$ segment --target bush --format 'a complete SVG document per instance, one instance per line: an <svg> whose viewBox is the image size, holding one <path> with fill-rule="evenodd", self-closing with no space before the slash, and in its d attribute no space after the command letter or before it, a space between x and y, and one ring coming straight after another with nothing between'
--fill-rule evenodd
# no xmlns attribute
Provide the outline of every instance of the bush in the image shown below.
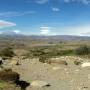
<svg viewBox="0 0 90 90"><path fill-rule="evenodd" d="M8 70L4 70L0 71L0 80L9 82L9 81L14 83L17 79L18 80L20 75L18 73L14 72L10 69L6 69Z"/></svg>
<svg viewBox="0 0 90 90"><path fill-rule="evenodd" d="M43 63L46 63L48 61L49 57L50 56L44 55L42 55L39 57L39 61Z"/></svg>
<svg viewBox="0 0 90 90"><path fill-rule="evenodd" d="M88 46L83 46L81 47L80 47L75 50L75 54L80 55L86 55L90 54L90 47Z"/></svg>
<svg viewBox="0 0 90 90"><path fill-rule="evenodd" d="M4 48L4 49L0 51L0 55L3 57L13 57L13 55L15 55L12 49L13 48L8 47Z"/></svg>
<svg viewBox="0 0 90 90"><path fill-rule="evenodd" d="M82 63L79 61L74 61L75 66L76 65L80 65Z"/></svg>
<svg viewBox="0 0 90 90"><path fill-rule="evenodd" d="M57 56L59 55L63 56L61 55L69 55L73 54L73 50L59 50L61 51L57 52Z"/></svg>

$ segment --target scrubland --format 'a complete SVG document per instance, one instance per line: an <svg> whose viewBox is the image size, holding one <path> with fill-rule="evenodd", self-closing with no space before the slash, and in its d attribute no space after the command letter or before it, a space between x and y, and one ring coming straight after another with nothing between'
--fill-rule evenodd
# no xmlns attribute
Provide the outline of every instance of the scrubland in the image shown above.
<svg viewBox="0 0 90 90"><path fill-rule="evenodd" d="M0 90L21 90L19 89L26 90L67 90L90 90L90 84L89 86L90 80L90 44L89 40L84 40L66 41L62 41L56 40L58 41L44 40L32 40L26 39L28 40L23 40L19 39L19 40L14 39L13 41L8 39L9 40L0 40L0 59L1 59L3 63L0 64ZM24 82L25 87L22 87L23 83L21 82ZM18 81L18 82L15 81L19 80Z"/></svg>

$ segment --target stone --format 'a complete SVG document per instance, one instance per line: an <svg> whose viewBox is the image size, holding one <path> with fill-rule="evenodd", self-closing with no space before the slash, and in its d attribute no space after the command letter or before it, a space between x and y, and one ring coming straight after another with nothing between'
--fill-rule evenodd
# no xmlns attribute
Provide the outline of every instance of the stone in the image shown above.
<svg viewBox="0 0 90 90"><path fill-rule="evenodd" d="M59 70L61 68L59 67L54 67L51 69L55 70Z"/></svg>
<svg viewBox="0 0 90 90"><path fill-rule="evenodd" d="M81 66L82 68L86 67L90 67L90 62L84 62L86 63L82 63Z"/></svg>
<svg viewBox="0 0 90 90"><path fill-rule="evenodd" d="M38 87L50 86L50 84L44 81L35 80L37 81L32 81L31 84L31 86Z"/></svg>

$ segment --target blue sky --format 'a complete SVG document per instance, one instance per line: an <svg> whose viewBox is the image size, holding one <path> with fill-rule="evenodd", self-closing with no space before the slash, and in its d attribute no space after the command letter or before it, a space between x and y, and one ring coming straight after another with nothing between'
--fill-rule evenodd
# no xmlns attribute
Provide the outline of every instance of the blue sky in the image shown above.
<svg viewBox="0 0 90 90"><path fill-rule="evenodd" d="M29 35L33 34L36 35L59 35L57 34L64 35L90 35L90 0L0 0L0 33L10 31L12 31L16 33L21 33Z"/></svg>

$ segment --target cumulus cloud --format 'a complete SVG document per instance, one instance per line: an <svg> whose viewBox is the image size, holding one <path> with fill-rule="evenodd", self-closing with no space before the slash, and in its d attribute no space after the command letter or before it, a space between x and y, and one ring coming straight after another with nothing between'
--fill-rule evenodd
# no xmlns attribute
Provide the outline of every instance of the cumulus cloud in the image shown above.
<svg viewBox="0 0 90 90"><path fill-rule="evenodd" d="M0 18L4 17L2 18L9 17L14 17L18 16L29 15L30 13L30 15L36 12L32 11L28 11L24 12L14 12L8 11L10 12L0 12Z"/></svg>
<svg viewBox="0 0 90 90"><path fill-rule="evenodd" d="M16 26L16 24L12 22L1 20L0 21L0 28L9 27Z"/></svg>

